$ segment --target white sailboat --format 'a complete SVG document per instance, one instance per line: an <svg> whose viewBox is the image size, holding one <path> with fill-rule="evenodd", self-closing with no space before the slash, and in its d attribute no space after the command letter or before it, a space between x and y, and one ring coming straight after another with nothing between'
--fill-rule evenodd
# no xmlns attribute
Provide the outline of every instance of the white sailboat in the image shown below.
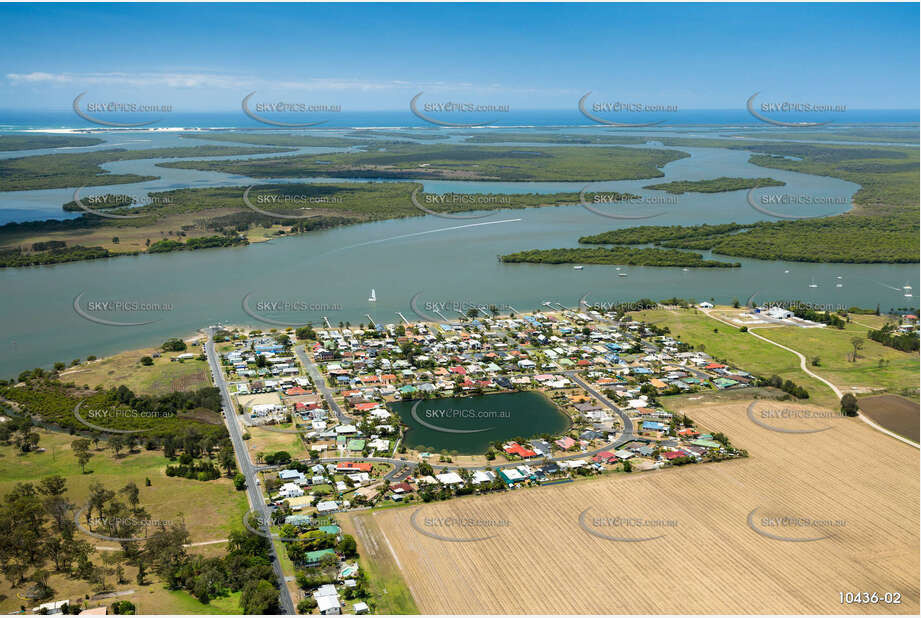
<svg viewBox="0 0 921 618"><path fill-rule="evenodd" d="M376 302L376 294L375 289L372 288L368 300L370 302Z"/></svg>

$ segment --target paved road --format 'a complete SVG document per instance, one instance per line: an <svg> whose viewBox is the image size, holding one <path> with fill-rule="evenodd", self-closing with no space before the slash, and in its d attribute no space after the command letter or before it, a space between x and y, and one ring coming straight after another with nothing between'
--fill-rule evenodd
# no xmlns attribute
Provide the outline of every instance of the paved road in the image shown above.
<svg viewBox="0 0 921 618"><path fill-rule="evenodd" d="M433 462L432 467L438 470L444 469L455 470L462 468L473 470L498 469L516 467L525 463L531 463L556 462L575 459L589 458L601 452L616 449L636 438L632 421L627 414L590 386L573 372L562 372L568 375L583 388L620 417L624 429L620 435L612 442L592 450L554 457L546 458L536 458L526 461L514 461L503 463L496 463L485 466L463 466L452 464ZM314 462L322 464L344 462L359 462L384 463L393 465L394 469L385 476L385 480L390 480L404 466L414 469L418 466L418 462L410 461L394 457L346 457L320 458ZM280 469L285 466L260 466L256 470L265 471Z"/></svg>
<svg viewBox="0 0 921 618"><path fill-rule="evenodd" d="M225 420L234 448L239 469L246 479L247 492L252 509L259 514L263 522L269 521L269 513L257 481L256 469L251 461L236 420L236 411L222 372L220 361L213 341L214 327L209 327L206 351L214 382L219 389L222 397ZM274 569L280 592L280 605L284 614L291 615L296 614L279 558L273 544L270 550ZM265 531L268 536L269 532L266 525Z"/></svg>
<svg viewBox="0 0 921 618"><path fill-rule="evenodd" d="M576 371L569 371L564 373L577 384L620 417L623 427L623 431L620 437L615 444L621 445L631 441L636 437L634 431L632 419L628 415L595 389L590 386L578 376Z"/></svg>
<svg viewBox="0 0 921 618"><path fill-rule="evenodd" d="M329 405L329 409L335 413L340 424L349 424L353 422L343 411L334 398L332 390L328 386L325 379L315 364L310 359L306 353L305 346L295 346L295 351L298 357L307 370L316 388L322 395Z"/></svg>

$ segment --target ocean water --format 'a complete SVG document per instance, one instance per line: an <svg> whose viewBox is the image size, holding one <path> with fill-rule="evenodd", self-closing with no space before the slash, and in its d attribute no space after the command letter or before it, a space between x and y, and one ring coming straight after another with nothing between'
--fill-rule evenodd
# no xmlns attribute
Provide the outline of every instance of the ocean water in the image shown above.
<svg viewBox="0 0 921 618"><path fill-rule="evenodd" d="M610 118L625 123L663 122L661 126L640 129L618 128L622 132L663 130L677 126L716 126L721 129L740 127L782 130L757 120L741 104L738 109L682 110L675 112L620 113ZM580 113L575 104L571 110L513 110L507 113L465 114L461 116L443 115L444 120L462 123L489 122L486 128L543 127L584 127L610 129L593 122ZM246 115L242 110L218 112L177 111L146 116L142 120L159 120L149 129L158 130L182 128L207 129L271 129L287 132L291 130L270 127ZM316 115L325 122L311 131L350 128L437 128L413 114L408 105L405 110L381 111L346 111ZM80 117L69 109L49 111L0 110L0 133L28 130L107 130ZM918 124L919 110L849 110L826 117L808 113L782 115L781 120L792 122L834 121L833 127L870 124L900 126ZM295 123L305 121L303 114L279 114L271 116L272 120ZM140 118L122 115L111 119L126 122L137 122ZM132 131L132 129L116 129L115 133Z"/></svg>

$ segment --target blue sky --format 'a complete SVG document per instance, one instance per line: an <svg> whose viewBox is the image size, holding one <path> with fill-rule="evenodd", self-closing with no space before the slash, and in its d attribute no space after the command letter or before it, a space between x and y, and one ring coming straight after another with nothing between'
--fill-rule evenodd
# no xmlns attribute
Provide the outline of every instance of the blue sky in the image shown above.
<svg viewBox="0 0 921 618"><path fill-rule="evenodd" d="M406 109L408 99L418 92L478 103L509 105L518 109L568 109L587 90L600 99L679 106L683 109L737 108L756 90L780 99L842 104L852 109L919 108L919 4L782 4L437 4L298 4L68 4L0 5L0 109L68 109L77 93L87 90L91 99L167 104L189 111L236 111L244 94L256 90L260 98L340 105L349 110Z"/></svg>

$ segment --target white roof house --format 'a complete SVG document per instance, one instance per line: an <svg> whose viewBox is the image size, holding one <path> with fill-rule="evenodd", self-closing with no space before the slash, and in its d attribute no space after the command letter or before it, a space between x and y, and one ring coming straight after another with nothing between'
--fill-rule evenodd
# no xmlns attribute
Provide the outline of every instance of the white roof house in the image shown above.
<svg viewBox="0 0 921 618"><path fill-rule="evenodd" d="M266 404L259 404L253 405L251 411L254 416L263 416L285 411L283 407L277 404L268 403Z"/></svg>
<svg viewBox="0 0 921 618"><path fill-rule="evenodd" d="M321 501L316 506L318 512L323 513L335 512L340 507L336 501Z"/></svg>
<svg viewBox="0 0 921 618"><path fill-rule="evenodd" d="M341 604L335 586L331 584L327 584L322 586L312 594L317 603L318 610L321 614L328 615L337 615L341 613Z"/></svg>
<svg viewBox="0 0 921 618"><path fill-rule="evenodd" d="M793 312L783 308L784 307L771 307L765 313L770 317L776 319L788 319L794 316Z"/></svg>
<svg viewBox="0 0 921 618"><path fill-rule="evenodd" d="M473 473L472 478L472 482L475 484L481 484L494 482L493 481L497 478L494 472L486 470L478 470Z"/></svg>
<svg viewBox="0 0 921 618"><path fill-rule="evenodd" d="M445 485L460 485L464 484L464 480L455 472L446 472L448 473L440 474L436 475L437 480L441 483Z"/></svg>
<svg viewBox="0 0 921 618"><path fill-rule="evenodd" d="M288 498L299 497L304 495L303 489L298 485L294 483L286 483L281 486L278 494L282 497Z"/></svg>

